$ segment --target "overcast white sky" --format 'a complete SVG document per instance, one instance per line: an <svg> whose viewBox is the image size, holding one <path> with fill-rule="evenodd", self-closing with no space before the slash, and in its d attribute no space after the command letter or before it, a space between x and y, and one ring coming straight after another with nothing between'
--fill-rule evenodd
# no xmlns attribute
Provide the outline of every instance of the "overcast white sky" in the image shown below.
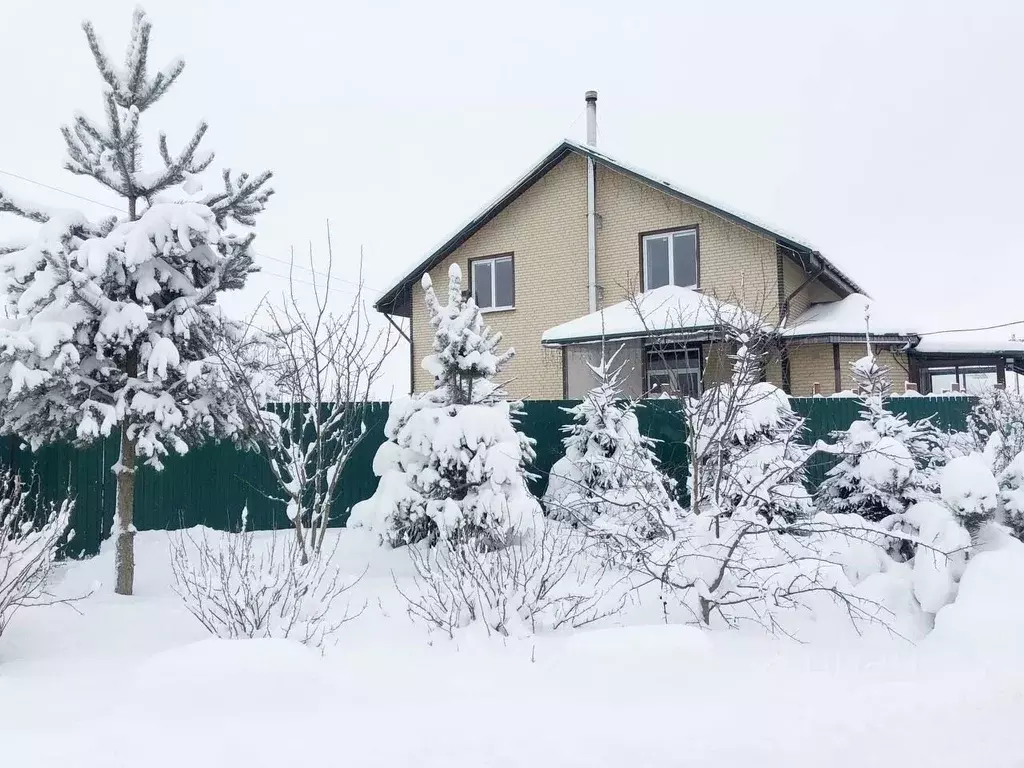
<svg viewBox="0 0 1024 768"><path fill-rule="evenodd" d="M204 147L218 151L217 166L274 171L277 194L260 223L257 252L285 260L290 246L323 245L324 220L330 219L342 279L353 280L360 246L364 248L368 286L384 287L566 135L583 139L583 91L599 90L599 147L810 241L880 299L905 304L938 328L1024 319L1021 300L1024 106L1022 98L1024 2L862 2L847 4L812 2L540 2L492 3L150 0L144 4L154 24L151 67L182 55L188 67L176 86L149 115L149 130L167 129L173 147L203 117L212 124ZM113 203L95 184L63 172L60 128L79 108L99 117L101 85L78 24L88 16L120 59L135 2L124 0L2 0L0 15L0 170ZM267 291L279 291L286 265L268 259L247 292L228 301L238 312L253 306ZM102 214L104 209L0 175L0 186L41 201ZM332 282L339 302L349 299L350 283ZM405 355L395 356L396 383L403 387ZM0 241L20 229L0 218Z"/></svg>

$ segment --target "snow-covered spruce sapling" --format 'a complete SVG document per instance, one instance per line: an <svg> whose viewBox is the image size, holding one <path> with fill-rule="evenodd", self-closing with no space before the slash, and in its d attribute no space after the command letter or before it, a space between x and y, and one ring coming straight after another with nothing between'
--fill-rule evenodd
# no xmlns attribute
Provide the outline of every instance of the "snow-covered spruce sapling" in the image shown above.
<svg viewBox="0 0 1024 768"><path fill-rule="evenodd" d="M839 463L831 469L818 489L816 500L820 510L835 514L856 513L873 522L880 522L891 516L903 513L911 504L934 497L939 490L937 472L944 462L942 435L928 418L911 423L903 414L892 413L888 407L891 384L887 370L879 364L869 345L867 354L852 364L852 373L859 388L860 418L844 431L833 433L834 444L824 449L840 458Z"/></svg>
<svg viewBox="0 0 1024 768"><path fill-rule="evenodd" d="M991 388L981 393L967 420L968 433L973 440L975 450L982 452L993 472L998 474L1004 471L1015 458L1024 452L1024 398L1003 388Z"/></svg>
<svg viewBox="0 0 1024 768"><path fill-rule="evenodd" d="M602 344L600 363L590 366L597 383L578 405L564 409L572 418L571 423L563 427L565 454L551 469L544 504L548 516L590 528L608 529L624 526L635 530L641 537L664 534L660 511L675 505L675 483L662 472L653 449L654 441L640 433L635 402L623 398L619 383L624 364L616 362L620 349L607 358Z"/></svg>
<svg viewBox="0 0 1024 768"><path fill-rule="evenodd" d="M1024 542L1024 451L1009 463L998 476L999 499L1002 515L1002 521L1016 538Z"/></svg>
<svg viewBox="0 0 1024 768"><path fill-rule="evenodd" d="M41 225L32 243L0 247L0 271L7 282L6 319L0 327L0 430L26 440L32 448L69 439L80 445L119 431L121 456L114 468L117 475L115 589L118 594L132 594L134 569L133 524L137 458L158 469L169 450L184 453L190 445L207 438L236 438L246 428L233 379L217 361L220 347L238 342L245 329L223 315L216 301L220 291L241 288L254 268L250 246L255 235L235 232L230 223L250 228L271 194L268 171L252 177L223 171L223 190L204 195L199 175L213 163L213 154L198 151L208 125L201 123L179 153L173 153L163 132L157 142L162 168L145 169L140 119L179 78L185 64L179 60L151 75L147 66L151 25L141 9L135 12L125 64L113 64L88 21L83 28L104 85L104 121L96 122L81 114L62 132L67 146L67 170L91 178L121 198L125 213L95 223L77 212L51 211L24 203L0 190L0 213L11 213ZM246 374L259 378L257 366L249 366Z"/></svg>
<svg viewBox="0 0 1024 768"><path fill-rule="evenodd" d="M810 498L804 486L806 465L813 451L801 443L805 421L795 413L785 392L773 384L759 380L772 340L770 336L757 327L730 327L727 336L736 349L732 354L733 372L730 382L707 388L701 396L688 402L685 409L692 454L690 480L691 508L697 514L728 518L734 515L765 521L791 523L811 514Z"/></svg>
<svg viewBox="0 0 1024 768"><path fill-rule="evenodd" d="M428 274L422 281L433 337L432 353L423 360L423 367L434 376L434 390L394 401L384 430L388 440L380 447L374 461L374 472L381 478L374 496L353 508L350 524L370 527L391 547L426 540L434 544L440 539L468 539L487 550L507 546L517 535L532 528L540 518L540 505L527 488L527 465L534 457L532 442L516 429L515 415L520 405L507 400L502 388L491 380L513 356L513 351L497 352L502 337L488 329L474 300L463 296L460 267L453 264L449 272L448 303L442 306L435 294Z"/></svg>
<svg viewBox="0 0 1024 768"><path fill-rule="evenodd" d="M275 385L275 396L282 404L271 413L264 409L264 393L243 375L237 377L254 430L254 442L267 462L295 534L302 563L321 554L335 501L339 495L346 466L367 433L366 421L368 402L380 379L383 363L398 339L371 317L362 295L361 264L359 287L347 307L312 274L312 298L290 278L288 292L279 303L269 303L270 330L261 337L272 360L265 371ZM334 262L329 227L325 283L330 283ZM224 363L243 374L248 355L232 356Z"/></svg>
<svg viewBox="0 0 1024 768"><path fill-rule="evenodd" d="M996 480L983 457L978 453L952 458L940 471L940 488L942 501L949 507L954 517L972 536L976 536L981 527L995 519L998 504L999 488Z"/></svg>
<svg viewBox="0 0 1024 768"><path fill-rule="evenodd" d="M66 498L59 504L49 504L37 501L16 472L6 469L0 472L0 637L18 609L71 601L76 598L59 598L48 592L48 584L61 541L68 535L73 502Z"/></svg>

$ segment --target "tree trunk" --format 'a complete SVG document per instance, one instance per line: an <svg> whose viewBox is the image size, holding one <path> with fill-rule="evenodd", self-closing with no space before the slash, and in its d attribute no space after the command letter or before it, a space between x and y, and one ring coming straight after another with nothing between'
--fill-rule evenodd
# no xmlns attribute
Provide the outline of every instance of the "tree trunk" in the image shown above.
<svg viewBox="0 0 1024 768"><path fill-rule="evenodd" d="M121 426L120 454L116 472L117 482L115 515L112 534L116 536L115 549L115 594L131 596L133 592L135 564L134 541L135 530L134 523L135 470L136 464L137 441L128 436L130 424L126 419ZM132 348L125 359L125 372L130 380L138 374L138 352ZM128 214L131 221L137 221L137 197L130 194L128 198ZM131 170L134 174L136 169L133 161Z"/></svg>
<svg viewBox="0 0 1024 768"><path fill-rule="evenodd" d="M114 523L116 539L115 568L115 592L120 595L132 595L134 576L134 507L136 455L137 441L128 436L128 424L123 424L121 434L120 456L116 471L117 477L116 511Z"/></svg>

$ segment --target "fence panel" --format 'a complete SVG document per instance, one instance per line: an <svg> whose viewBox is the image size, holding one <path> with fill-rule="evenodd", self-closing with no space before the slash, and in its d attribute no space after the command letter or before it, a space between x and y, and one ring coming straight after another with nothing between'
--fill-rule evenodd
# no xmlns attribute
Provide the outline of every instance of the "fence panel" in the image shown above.
<svg viewBox="0 0 1024 768"><path fill-rule="evenodd" d="M167 456L161 473L141 466L137 479L135 523L138 530L160 530L201 524L225 530L238 528L242 507L247 507L250 526L259 530L287 527L285 508L266 462L258 453L239 449L231 443L221 442L195 447L183 456ZM42 500L58 501L69 493L77 500L72 522L76 534L65 550L71 558L95 554L110 531L117 489L111 468L118 458L119 444L114 436L80 450L68 445L50 445L33 454L14 438L0 439L0 458L33 483ZM354 504L372 495L378 483L371 466L377 449L382 444L390 403L371 403L364 412L365 435L346 466L332 513L332 526L344 525ZM656 440L655 450L664 468L679 484L680 500L686 502L687 449L684 423L677 401L653 400L644 402L637 412L640 431ZM527 401L518 428L537 442L530 489L539 496L545 492L549 471L562 454L562 428L571 419L564 409L579 401ZM830 439L831 432L844 429L858 418L859 406L853 398L792 398L793 408L807 419L806 443ZM963 397L894 398L889 407L913 420L929 417L943 430L963 430L974 399ZM809 468L808 486L816 488L836 459L819 454Z"/></svg>
<svg viewBox="0 0 1024 768"><path fill-rule="evenodd" d="M805 443L812 445L819 440L832 443L832 432L844 430L859 418L860 406L856 398L814 397L808 398L790 398L794 410L806 419ZM894 413L904 414L912 422L928 417L941 431L963 431L966 427L967 417L975 402L973 397L893 397L886 406ZM824 479L828 471L839 462L839 458L818 452L808 464L807 486L811 489L816 489Z"/></svg>

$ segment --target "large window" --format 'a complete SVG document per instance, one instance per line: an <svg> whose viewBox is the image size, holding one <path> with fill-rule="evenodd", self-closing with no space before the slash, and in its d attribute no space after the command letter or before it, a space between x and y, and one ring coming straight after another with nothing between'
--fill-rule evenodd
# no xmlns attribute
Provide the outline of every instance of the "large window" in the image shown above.
<svg viewBox="0 0 1024 768"><path fill-rule="evenodd" d="M699 348L673 345L661 345L646 348L646 356L647 388L649 396L656 397L662 394L677 396L698 396L701 390L701 357Z"/></svg>
<svg viewBox="0 0 1024 768"><path fill-rule="evenodd" d="M514 261L512 253L496 256L471 260L471 283L474 300L482 310L502 310L515 308Z"/></svg>
<svg viewBox="0 0 1024 768"><path fill-rule="evenodd" d="M686 287L696 287L698 282L698 234L695 228L677 230L649 234L642 236L642 249L644 276L644 289L648 290L671 284Z"/></svg>
<svg viewBox="0 0 1024 768"><path fill-rule="evenodd" d="M993 387L997 383L998 377L996 365L977 364L973 365L938 367L926 369L929 381L928 393L933 394L939 394L950 393L954 383L959 385L959 391L964 394L977 395Z"/></svg>

